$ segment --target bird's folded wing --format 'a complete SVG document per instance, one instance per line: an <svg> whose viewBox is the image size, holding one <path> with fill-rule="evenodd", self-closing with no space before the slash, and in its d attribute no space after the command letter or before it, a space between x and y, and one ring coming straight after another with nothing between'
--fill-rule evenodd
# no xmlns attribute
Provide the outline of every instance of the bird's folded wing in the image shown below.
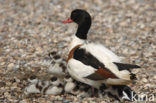
<svg viewBox="0 0 156 103"><path fill-rule="evenodd" d="M96 57L94 57L91 53L87 52L86 51L84 48L78 48L74 50L73 54L73 58L77 60L87 66L89 66L95 69L95 70L94 72L90 74L85 77L86 78L93 80L102 80L110 78L118 78L117 76L108 69L107 69L103 63L99 61Z"/></svg>
<svg viewBox="0 0 156 103"><path fill-rule="evenodd" d="M111 72L106 69L100 68L98 70L91 74L86 77L85 78L93 80L102 80L110 78L114 79L112 78L119 78L116 76Z"/></svg>

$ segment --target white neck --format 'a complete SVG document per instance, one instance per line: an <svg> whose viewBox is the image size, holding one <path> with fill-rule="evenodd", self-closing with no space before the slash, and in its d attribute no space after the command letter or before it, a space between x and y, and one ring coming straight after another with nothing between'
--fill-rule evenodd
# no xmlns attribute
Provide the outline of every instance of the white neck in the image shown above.
<svg viewBox="0 0 156 103"><path fill-rule="evenodd" d="M78 45L86 43L85 42L85 40L79 38L74 35L72 38L72 41L69 46L69 51L73 49L71 48L73 48Z"/></svg>

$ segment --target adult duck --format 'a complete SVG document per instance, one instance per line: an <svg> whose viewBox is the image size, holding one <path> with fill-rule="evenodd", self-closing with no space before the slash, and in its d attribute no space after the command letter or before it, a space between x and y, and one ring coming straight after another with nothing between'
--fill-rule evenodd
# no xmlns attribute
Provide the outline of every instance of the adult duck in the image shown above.
<svg viewBox="0 0 156 103"><path fill-rule="evenodd" d="M87 34L91 26L91 17L89 13L87 11L79 9L78 9L71 11L71 15L69 19L65 21L62 22L65 23L70 23L75 22L78 26L78 28L76 33L74 36L69 48L69 55L67 61L68 71L71 76L78 81L85 83L95 88L99 88L103 83L107 85L126 85L130 83L132 81L136 79L136 75L131 72L130 70L136 68L140 68L140 67L136 65L128 64L123 63L119 57L111 51L102 45L101 44L89 43L86 42L87 38Z"/></svg>

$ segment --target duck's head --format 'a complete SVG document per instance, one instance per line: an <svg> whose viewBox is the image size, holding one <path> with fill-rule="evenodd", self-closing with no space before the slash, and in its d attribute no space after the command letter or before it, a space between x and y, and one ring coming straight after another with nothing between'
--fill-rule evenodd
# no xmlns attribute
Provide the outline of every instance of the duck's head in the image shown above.
<svg viewBox="0 0 156 103"><path fill-rule="evenodd" d="M80 38L81 39L87 39L87 34L89 29L91 25L91 18L90 14L86 11L81 9L76 9L72 11L71 14L70 18L66 19L68 20L63 21L64 24L69 23L76 22L74 23L78 24L78 28L76 34L76 36Z"/></svg>
<svg viewBox="0 0 156 103"><path fill-rule="evenodd" d="M88 22L86 21L91 22L91 18L90 14L86 11L81 9L76 9L72 11L71 14L70 18L69 18L65 21L63 21L63 23L67 24L65 23L70 23L74 22L78 24L80 24L84 22Z"/></svg>

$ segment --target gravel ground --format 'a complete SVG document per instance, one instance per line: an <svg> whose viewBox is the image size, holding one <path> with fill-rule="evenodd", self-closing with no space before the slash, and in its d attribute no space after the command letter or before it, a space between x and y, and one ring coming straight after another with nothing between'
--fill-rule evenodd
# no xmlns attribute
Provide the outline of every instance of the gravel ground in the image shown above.
<svg viewBox="0 0 156 103"><path fill-rule="evenodd" d="M110 98L106 97L102 98L86 98L84 99L69 95L52 96L42 95L32 95L28 97L23 94L23 90L27 83L27 79L31 74L35 74L43 79L48 78L47 71L48 67L43 63L46 59L47 54L51 51L56 50L65 58L67 57L67 47L71 39L71 35L75 34L75 24L64 25L60 22L68 18L72 10L77 8L86 9L92 16L93 23L90 32L89 36L89 40L95 42L100 42L123 58L125 62L134 63L141 66L142 68L138 70L134 70L133 72L137 73L138 81L130 85L137 93L142 93L150 95L155 94L155 103L156 101L156 55L156 0L117 0L119 1L111 0L87 0L83 1L77 0L19 0L0 0L0 102L5 103L52 103L50 102L59 103L79 102L88 103L108 103L112 102L116 103L118 102Z"/></svg>

